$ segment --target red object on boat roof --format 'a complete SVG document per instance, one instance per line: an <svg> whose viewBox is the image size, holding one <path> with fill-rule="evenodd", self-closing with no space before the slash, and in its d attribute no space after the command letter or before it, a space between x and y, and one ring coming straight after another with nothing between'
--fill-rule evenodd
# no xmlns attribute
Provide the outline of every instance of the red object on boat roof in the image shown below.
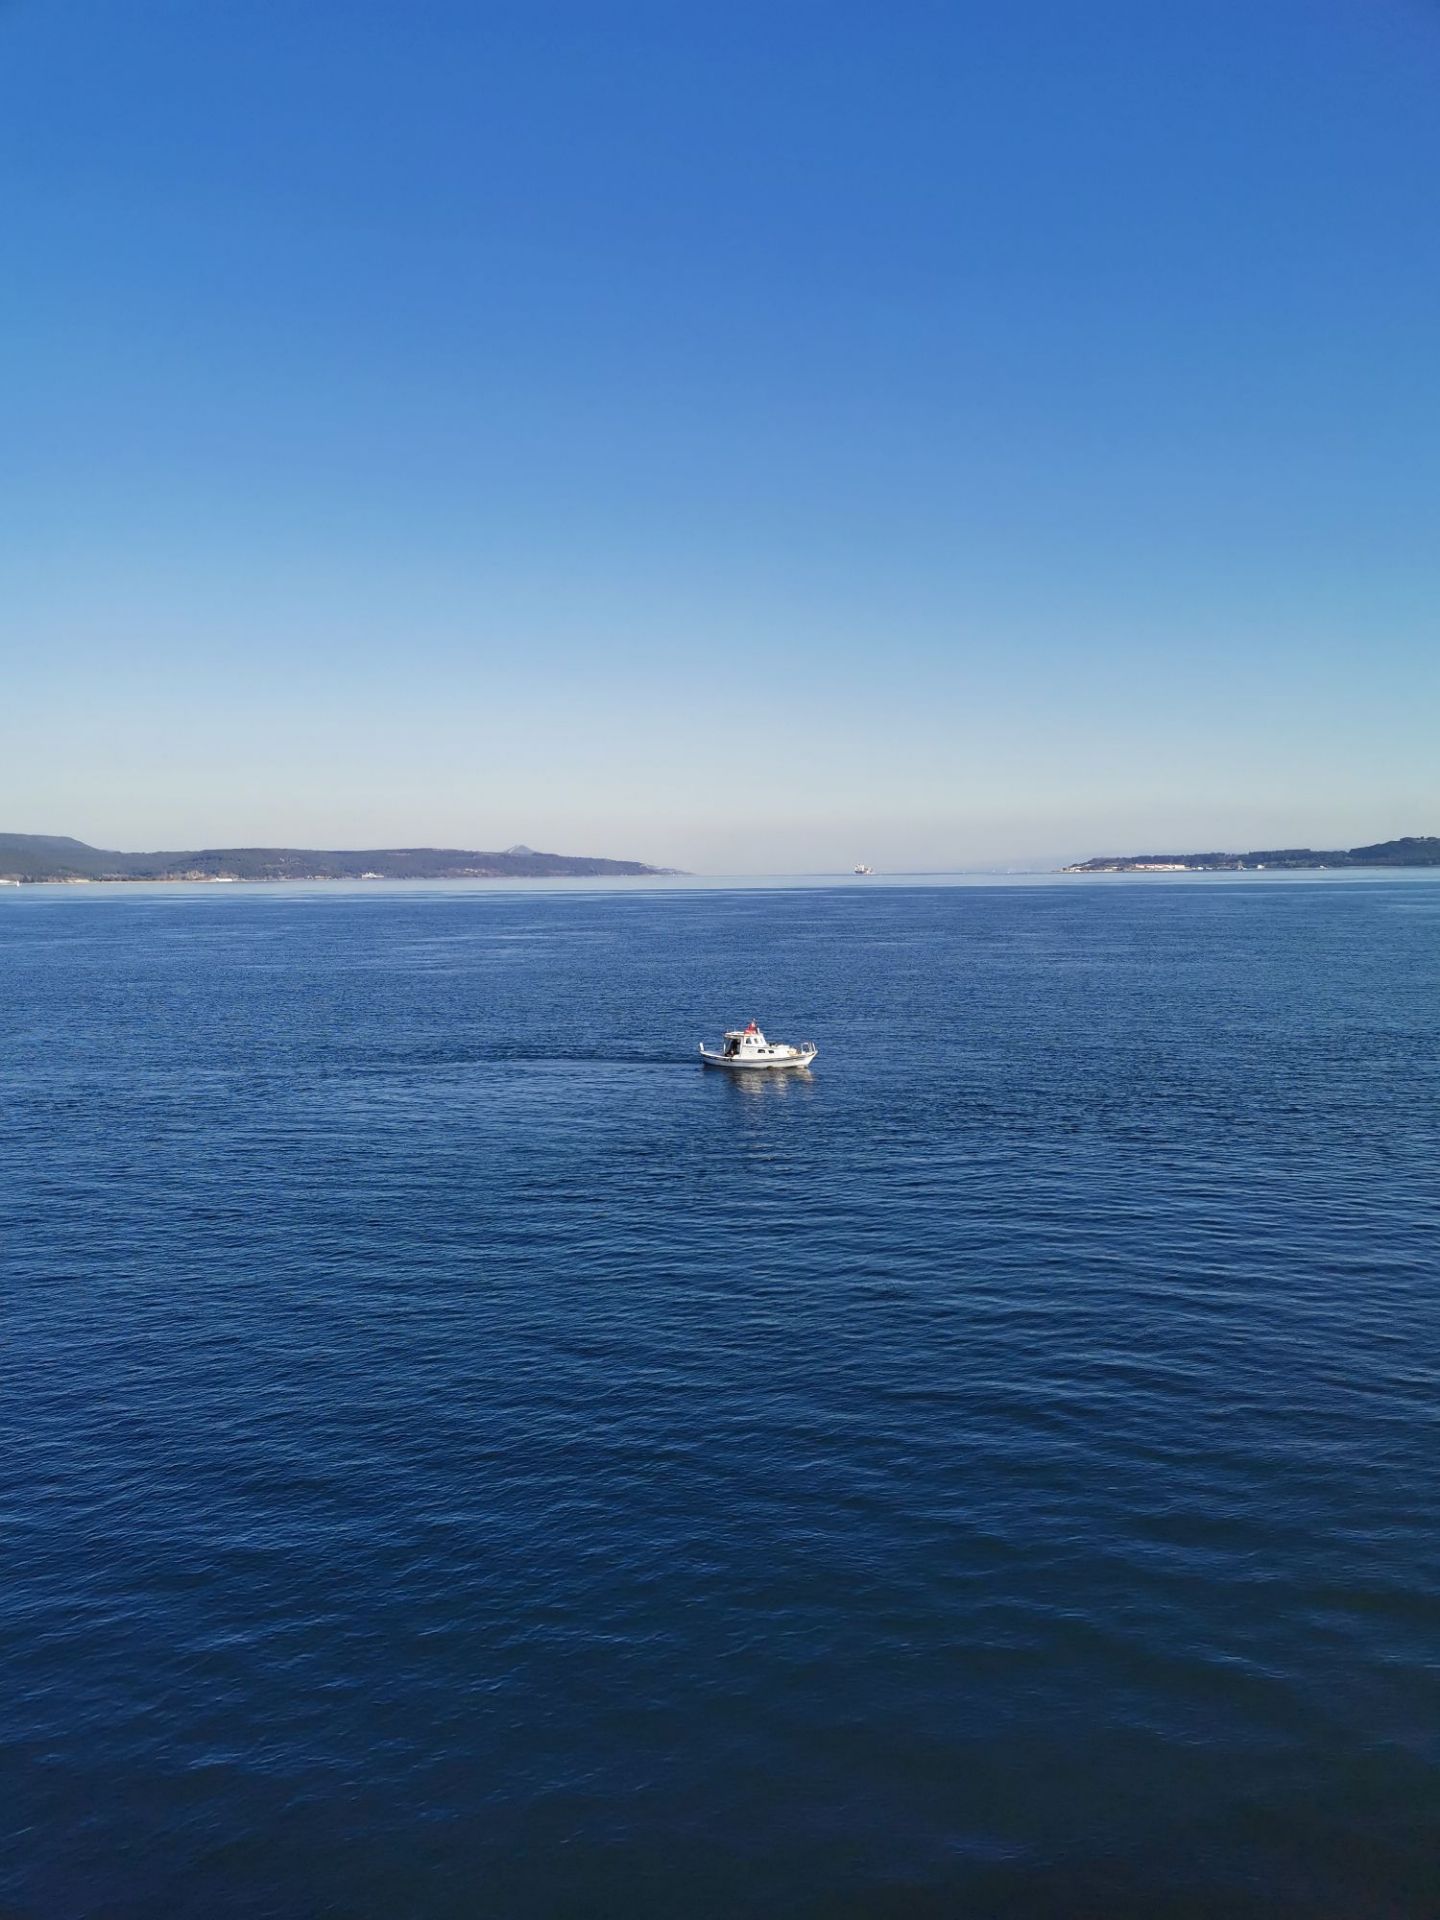
<svg viewBox="0 0 1440 1920"><path fill-rule="evenodd" d="M758 1032L758 1028L753 1019L746 1027L745 1032L750 1033Z"/></svg>

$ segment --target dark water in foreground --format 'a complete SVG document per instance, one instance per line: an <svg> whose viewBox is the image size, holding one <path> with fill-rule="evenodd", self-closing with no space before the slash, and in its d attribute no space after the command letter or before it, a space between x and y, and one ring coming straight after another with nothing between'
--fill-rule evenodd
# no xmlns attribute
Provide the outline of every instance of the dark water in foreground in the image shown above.
<svg viewBox="0 0 1440 1920"><path fill-rule="evenodd" d="M1440 1445L1437 1429L1440 883L1166 884L704 893L170 894L0 901L0 1157L5 1265L0 1913L40 1920L282 1916L1425 1916L1440 1910ZM774 1035L821 1042L810 1080L739 1084L694 1065L694 1042L754 1012Z"/></svg>

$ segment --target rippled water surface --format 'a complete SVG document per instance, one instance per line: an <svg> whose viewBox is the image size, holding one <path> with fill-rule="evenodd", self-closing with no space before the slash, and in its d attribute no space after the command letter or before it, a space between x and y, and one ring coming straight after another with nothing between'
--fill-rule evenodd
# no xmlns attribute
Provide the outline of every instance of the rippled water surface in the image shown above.
<svg viewBox="0 0 1440 1920"><path fill-rule="evenodd" d="M1440 1433L1436 1433L1440 882L1395 880L617 892L23 889L0 901L0 1173L5 1267L0 1912L27 1920L347 1916L1434 1915L1440 1902ZM774 1036L820 1042L812 1076L746 1083L698 1068L694 1045L753 1013Z"/></svg>

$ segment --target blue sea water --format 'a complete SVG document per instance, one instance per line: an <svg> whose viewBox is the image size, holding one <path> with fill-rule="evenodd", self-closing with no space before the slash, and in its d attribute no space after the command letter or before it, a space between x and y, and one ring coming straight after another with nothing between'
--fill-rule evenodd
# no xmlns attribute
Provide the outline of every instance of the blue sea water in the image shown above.
<svg viewBox="0 0 1440 1920"><path fill-rule="evenodd" d="M1403 877L744 889L22 889L0 900L0 1159L5 1277L0 1904L6 1920L607 1916L1418 1916L1440 1912L1440 1290L1440 881ZM744 1082L700 1069L694 1045L752 1014L775 1036L821 1043L811 1076Z"/></svg>

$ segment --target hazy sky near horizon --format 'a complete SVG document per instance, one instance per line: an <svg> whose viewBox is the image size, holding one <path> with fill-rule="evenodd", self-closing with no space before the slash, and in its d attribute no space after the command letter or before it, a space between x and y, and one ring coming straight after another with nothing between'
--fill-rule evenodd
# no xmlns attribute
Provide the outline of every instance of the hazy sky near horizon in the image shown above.
<svg viewBox="0 0 1440 1920"><path fill-rule="evenodd" d="M712 869L992 864L1158 846L1341 844L1440 827L1440 381L1440 8L1414 0L874 0L680 6L669 0L317 0L13 0L0 7L0 140L5 386L0 572L6 651L0 826L129 847L235 843L537 845Z"/></svg>

